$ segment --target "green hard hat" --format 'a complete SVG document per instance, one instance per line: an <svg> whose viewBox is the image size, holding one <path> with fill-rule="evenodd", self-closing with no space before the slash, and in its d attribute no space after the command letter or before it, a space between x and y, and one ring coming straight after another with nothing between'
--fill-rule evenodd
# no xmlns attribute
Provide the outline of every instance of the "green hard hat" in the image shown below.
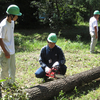
<svg viewBox="0 0 100 100"><path fill-rule="evenodd" d="M96 15L100 15L100 12L97 10L95 10L93 14Z"/></svg>
<svg viewBox="0 0 100 100"><path fill-rule="evenodd" d="M56 43L57 41L57 37L55 33L50 33L47 39L48 42Z"/></svg>
<svg viewBox="0 0 100 100"><path fill-rule="evenodd" d="M7 8L6 13L9 14L14 15L21 16L22 14L20 11L19 7L16 5L11 5Z"/></svg>

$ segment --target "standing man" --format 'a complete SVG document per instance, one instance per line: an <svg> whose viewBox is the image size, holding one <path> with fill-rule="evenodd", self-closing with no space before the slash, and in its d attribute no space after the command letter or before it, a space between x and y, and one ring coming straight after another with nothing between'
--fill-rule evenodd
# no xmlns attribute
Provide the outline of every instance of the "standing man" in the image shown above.
<svg viewBox="0 0 100 100"><path fill-rule="evenodd" d="M94 16L90 18L89 23L89 30L91 38L90 51L91 53L95 53L95 50L94 52L95 48L96 44L97 44L98 36L98 22L97 22L99 19L100 12L97 10L95 10L93 14L94 14Z"/></svg>
<svg viewBox="0 0 100 100"><path fill-rule="evenodd" d="M36 70L35 75L37 78L43 78L46 83L48 77L46 77L46 73L48 73L52 67L56 68L57 66L61 68L59 68L60 74L64 75L66 72L67 67L65 65L65 60L66 62L64 54L62 50L59 46L56 45L57 39L57 37L55 33L50 33L47 39L47 41L48 45L42 48L41 51L40 55L39 62L41 66L38 70L37 68L37 72Z"/></svg>
<svg viewBox="0 0 100 100"><path fill-rule="evenodd" d="M19 18L17 17L22 15L22 13L20 13L20 10L18 6L16 5L10 5L7 9L6 11L7 15L8 16L4 19L2 21L0 24L0 58L1 70L2 68L1 73L1 79L6 79L6 81L4 82L2 82L2 86L4 87L8 85L9 84L11 84L15 82L15 73L16 69L15 62L15 54L14 39L14 21L15 21Z"/></svg>

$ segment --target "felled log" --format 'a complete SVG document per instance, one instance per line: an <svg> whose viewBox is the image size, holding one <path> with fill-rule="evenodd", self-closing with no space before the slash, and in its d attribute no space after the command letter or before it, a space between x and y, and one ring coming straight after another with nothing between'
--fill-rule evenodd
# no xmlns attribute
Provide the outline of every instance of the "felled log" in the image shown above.
<svg viewBox="0 0 100 100"><path fill-rule="evenodd" d="M28 89L25 91L27 92L30 99L31 100L48 100L53 97L58 95L61 90L63 90L63 92L67 92L73 89L77 86L79 86L86 83L91 82L91 81L96 79L100 77L100 67L97 67L92 69L81 73L75 74L71 76L66 77L66 78L54 80L54 81L47 82L43 84L38 85Z"/></svg>

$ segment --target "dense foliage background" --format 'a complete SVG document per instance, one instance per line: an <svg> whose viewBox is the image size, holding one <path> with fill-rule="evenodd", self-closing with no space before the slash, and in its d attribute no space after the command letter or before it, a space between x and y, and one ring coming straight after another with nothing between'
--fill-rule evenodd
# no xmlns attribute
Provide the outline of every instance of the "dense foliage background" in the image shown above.
<svg viewBox="0 0 100 100"><path fill-rule="evenodd" d="M58 34L71 39L71 38L75 38L78 34L79 35L84 39L84 38L86 39L91 36L89 36L88 28L88 24L84 26L84 24L81 28L80 23L88 23L91 16L93 16L93 12L96 10L100 10L100 0L23 0L0 0L0 22L6 15L6 11L7 7L11 4L15 4L19 6L21 11L23 15L20 17L19 18L17 22L16 29L37 29L49 27L51 29L57 30L57 34ZM68 32L66 32L65 33L66 27ZM82 30L83 27L84 29L84 31L80 31ZM74 30L73 28L74 25ZM78 28L77 26L78 24ZM71 31L73 32L70 32Z"/></svg>
<svg viewBox="0 0 100 100"><path fill-rule="evenodd" d="M52 28L61 28L65 26L70 26L74 25L83 21L88 21L90 16L92 16L94 10L98 9L99 11L100 7L100 0L23 0L0 0L0 20L2 20L2 19L6 14L5 12L7 8L10 4L15 4L19 6L23 15L19 18L18 22L18 26L21 28L34 28L39 27L39 25L43 24L47 26L47 25L51 27Z"/></svg>

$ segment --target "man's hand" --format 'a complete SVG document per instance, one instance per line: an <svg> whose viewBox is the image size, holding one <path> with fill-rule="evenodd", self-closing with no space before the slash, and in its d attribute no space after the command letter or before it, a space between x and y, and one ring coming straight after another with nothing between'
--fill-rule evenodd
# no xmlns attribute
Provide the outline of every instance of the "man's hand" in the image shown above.
<svg viewBox="0 0 100 100"><path fill-rule="evenodd" d="M97 26L94 27L95 31L95 36L96 40L98 38L97 34L98 36L97 30Z"/></svg>
<svg viewBox="0 0 100 100"><path fill-rule="evenodd" d="M50 69L47 65L45 68L45 72L48 73L49 72L51 68Z"/></svg>
<svg viewBox="0 0 100 100"><path fill-rule="evenodd" d="M57 61L53 64L52 68L53 67L57 69L59 68L59 62Z"/></svg>
<svg viewBox="0 0 100 100"><path fill-rule="evenodd" d="M8 60L10 57L10 56L9 52L5 52L5 56Z"/></svg>
<svg viewBox="0 0 100 100"><path fill-rule="evenodd" d="M0 38L0 45L2 48L5 54L5 56L7 59L10 58L10 54L9 53L6 49L3 42L2 38Z"/></svg>
<svg viewBox="0 0 100 100"><path fill-rule="evenodd" d="M2 48L5 54L5 56L8 60L10 57L10 56L9 52L5 49L4 44L2 38L0 38L0 45Z"/></svg>

